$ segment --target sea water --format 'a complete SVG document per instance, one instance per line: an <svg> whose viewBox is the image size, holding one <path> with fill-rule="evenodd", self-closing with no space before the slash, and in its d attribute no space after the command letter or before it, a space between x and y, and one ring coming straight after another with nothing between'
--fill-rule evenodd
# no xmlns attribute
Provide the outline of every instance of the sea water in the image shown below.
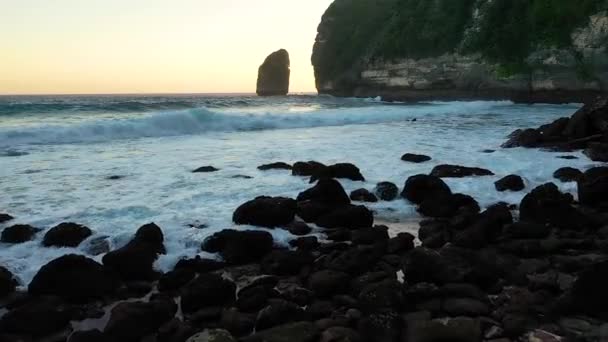
<svg viewBox="0 0 608 342"><path fill-rule="evenodd" d="M472 195L484 207L500 201L518 204L526 192L497 193L493 182L513 172L524 177L528 190L551 180L553 172L560 167L569 166L585 169L595 165L580 153L568 153L580 159L566 160L556 157L564 154L531 149L500 149L507 135L517 128L534 127L573 113L581 105L522 105L509 102L434 102L413 104L387 103L374 99L346 99L309 95L269 98L246 96L185 96L84 96L0 97L0 212L9 213L17 219L0 225L0 229L16 223L30 224L46 231L60 222L77 222L96 231L89 240L107 236L113 249L125 245L140 225L155 221L164 230L167 253L159 258L155 266L162 271L170 270L180 258L198 255L213 257L200 251L200 244L209 235L226 228L233 228L232 213L241 204L260 195L296 197L298 193L310 187L307 178L293 176L286 170L259 171L256 166L277 161L289 162L315 160L325 163L350 162L359 166L366 182L340 181L348 192L360 188L372 190L379 181L392 181L402 188L408 176L430 172L433 166L445 163L488 168L497 176L445 180L454 191ZM78 248L46 248L41 246L44 231L32 241L16 245L0 244L0 263L18 276L22 284L27 284L42 265L65 253L85 253L86 241ZM413 205L402 199L366 205L376 212L376 221L388 224L394 233L410 226L402 224L420 219ZM421 164L405 163L399 158L407 152L430 155L433 161ZM286 245L292 236L284 230L271 230L277 244ZM194 169L208 164L221 170L211 173L191 173ZM557 183L562 190L576 194L576 183ZM257 229L247 225L236 229Z"/></svg>

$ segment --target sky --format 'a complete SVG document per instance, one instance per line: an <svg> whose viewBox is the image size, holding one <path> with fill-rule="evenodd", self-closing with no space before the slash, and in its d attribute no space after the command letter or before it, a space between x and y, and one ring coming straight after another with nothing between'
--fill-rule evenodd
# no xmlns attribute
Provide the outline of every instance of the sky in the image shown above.
<svg viewBox="0 0 608 342"><path fill-rule="evenodd" d="M315 92L313 71L310 58L318 24L325 10L333 0L52 0L0 0L0 94L85 94L108 93L201 93L254 92L258 68L268 54L281 48L288 49L291 59L291 92Z"/></svg>

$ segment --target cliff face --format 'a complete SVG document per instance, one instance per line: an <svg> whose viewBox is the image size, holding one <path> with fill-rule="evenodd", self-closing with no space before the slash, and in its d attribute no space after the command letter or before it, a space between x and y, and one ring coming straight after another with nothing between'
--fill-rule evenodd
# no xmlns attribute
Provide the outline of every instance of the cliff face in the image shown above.
<svg viewBox="0 0 608 342"><path fill-rule="evenodd" d="M386 99L404 100L455 99L509 99L526 102L582 102L608 90L608 1L602 0L573 1L569 0L376 0L336 0L326 12L319 27L312 57L318 92L340 96L381 96Z"/></svg>
<svg viewBox="0 0 608 342"><path fill-rule="evenodd" d="M290 70L290 60L288 52L283 49L271 53L259 68L258 73L256 92L259 96L272 96L285 95L289 92Z"/></svg>

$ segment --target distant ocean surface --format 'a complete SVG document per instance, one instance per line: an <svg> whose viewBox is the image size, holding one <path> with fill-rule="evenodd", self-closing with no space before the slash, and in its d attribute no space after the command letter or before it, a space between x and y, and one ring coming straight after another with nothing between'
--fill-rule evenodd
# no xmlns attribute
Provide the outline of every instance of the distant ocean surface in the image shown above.
<svg viewBox="0 0 608 342"><path fill-rule="evenodd" d="M496 193L493 182L510 173L522 175L530 188L548 181L557 168L567 166L586 168L592 163L585 158L567 161L555 157L560 154L536 150L516 149L502 150L499 146L513 129L537 126L573 112L581 105L520 105L509 102L437 102L414 104L385 103L375 99L348 99L308 95L280 97L182 95L178 96L0 96L0 211L17 217L8 224L27 223L46 230L61 222L78 222L97 232L91 239L107 236L113 248L125 244L139 226L153 221L164 229L167 253L158 260L157 267L167 271L182 257L200 254L200 243L213 232L232 227L231 214L241 203L261 195L293 197L310 186L307 179L296 177L285 171L258 171L257 165L278 161L316 160L325 163L352 162L360 168L367 182L341 181L348 191L363 187L371 190L379 181L391 181L402 187L408 176L429 172L436 164L447 163L488 168L497 176L446 180L453 190L472 195L485 207L500 200L518 204L524 193ZM44 233L39 233L36 240L24 244L0 246L0 264L6 265L27 284L42 264L65 253L83 253L86 243L76 249L43 248L40 243ZM368 205L376 212L377 220L399 227L418 218L415 208L403 200ZM426 154L434 158L431 162L420 164L405 163L399 159L406 152ZM273 230L274 239L286 244L292 236L281 230ZM211 165L221 170L214 173L190 173L194 168ZM564 191L574 192L575 184L559 184ZM110 176L121 176L119 180L109 180ZM493 153L482 153L488 149L497 150Z"/></svg>

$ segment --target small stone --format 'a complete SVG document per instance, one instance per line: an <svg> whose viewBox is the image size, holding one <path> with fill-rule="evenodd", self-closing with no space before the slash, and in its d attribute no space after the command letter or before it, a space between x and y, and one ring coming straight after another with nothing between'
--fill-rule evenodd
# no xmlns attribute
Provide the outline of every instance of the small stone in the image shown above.
<svg viewBox="0 0 608 342"><path fill-rule="evenodd" d="M220 170L212 166L202 166L204 167L200 167L192 171L194 173L207 173L219 171Z"/></svg>

